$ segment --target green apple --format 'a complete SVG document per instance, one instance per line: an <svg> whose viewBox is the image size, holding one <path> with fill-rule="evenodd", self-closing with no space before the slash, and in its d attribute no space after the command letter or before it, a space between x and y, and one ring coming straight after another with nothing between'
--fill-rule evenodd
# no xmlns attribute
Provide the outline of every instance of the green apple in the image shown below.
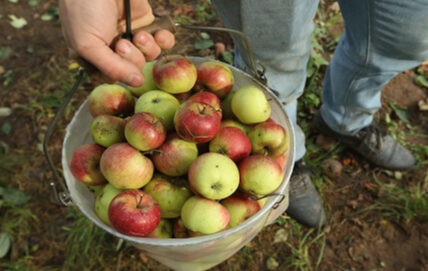
<svg viewBox="0 0 428 271"><path fill-rule="evenodd" d="M160 119L162 123L168 131L172 131L174 128L174 116L180 104L180 102L172 95L163 91L159 90L153 90L145 93L139 97L136 103L135 108L135 113L146 112L150 113Z"/></svg>
<svg viewBox="0 0 428 271"><path fill-rule="evenodd" d="M289 136L285 129L280 125L272 121L265 121L267 122L260 123L253 127L248 134L252 147L252 153L257 154L275 157L279 156L286 152L289 146Z"/></svg>
<svg viewBox="0 0 428 271"><path fill-rule="evenodd" d="M173 234L173 225L171 221L167 219L163 218L162 217L159 223L155 229L152 232L145 236L145 237L152 238L172 238Z"/></svg>
<svg viewBox="0 0 428 271"><path fill-rule="evenodd" d="M225 121L224 119L221 123L220 129L226 127L235 127L241 130L245 133L246 133L247 135L250 130L251 129L247 126L235 120L227 119Z"/></svg>
<svg viewBox="0 0 428 271"><path fill-rule="evenodd" d="M119 189L110 184L106 184L96 195L95 200L95 212L100 219L105 223L109 225L111 225L108 215L108 213L109 205L113 198L124 190L120 189Z"/></svg>
<svg viewBox="0 0 428 271"><path fill-rule="evenodd" d="M239 185L239 172L238 168L231 158L225 155L217 153L209 152L201 155L193 162L189 168L188 175L189 184L193 192L206 198L217 200L225 198L229 196L235 192Z"/></svg>
<svg viewBox="0 0 428 271"><path fill-rule="evenodd" d="M273 192L279 187L282 182L283 178L283 174L281 166L276 162L274 158L268 156L256 155L252 155L243 159L239 164L239 171L241 179L239 185L241 190L249 193L255 195L265 195Z"/></svg>
<svg viewBox="0 0 428 271"><path fill-rule="evenodd" d="M236 118L232 110L231 104L233 96L237 93L235 91L231 91L221 102L221 107L222 111L223 119L232 119Z"/></svg>
<svg viewBox="0 0 428 271"><path fill-rule="evenodd" d="M134 95L138 97L147 92L151 90L153 90L157 89L156 85L153 78L153 69L155 62L147 62L144 66L142 71L144 76L144 82L141 86L137 87L134 87L128 86L129 91Z"/></svg>
<svg viewBox="0 0 428 271"><path fill-rule="evenodd" d="M204 198L197 196L193 196L186 201L181 211L181 218L185 227L190 230L196 232L204 234L212 234L220 231L224 229L228 226L230 220L230 216L228 210L222 205L217 201Z"/></svg>
<svg viewBox="0 0 428 271"><path fill-rule="evenodd" d="M116 143L121 142L125 140L124 129L127 121L119 117L108 115L99 115L93 119L91 124L90 131L91 136L94 142L104 147L108 147Z"/></svg>
<svg viewBox="0 0 428 271"><path fill-rule="evenodd" d="M265 95L262 90L252 85L248 85L240 88L235 93L232 98L231 105L232 111L239 121L245 124L253 124L263 122L267 120L270 116L271 112L271 108L269 103L267 100Z"/></svg>
<svg viewBox="0 0 428 271"><path fill-rule="evenodd" d="M176 218L180 216L182 206L187 199L192 196L192 192L190 190L187 186L187 180L183 178L170 178L157 174L156 174L148 184L144 186L144 191L152 196L158 203L161 210L161 214L162 218Z"/></svg>

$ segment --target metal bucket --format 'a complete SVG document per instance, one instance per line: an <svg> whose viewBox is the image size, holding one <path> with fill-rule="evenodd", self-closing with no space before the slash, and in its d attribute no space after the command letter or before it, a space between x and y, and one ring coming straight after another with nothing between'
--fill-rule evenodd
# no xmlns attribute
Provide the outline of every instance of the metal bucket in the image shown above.
<svg viewBox="0 0 428 271"><path fill-rule="evenodd" d="M143 250L147 255L161 263L177 271L196 271L208 269L222 262L230 257L251 240L267 225L271 223L288 208L288 185L294 163L295 153L295 139L293 127L286 113L275 95L265 86L248 74L229 65L235 79L234 91L242 86L252 84L263 90L270 103L272 110L271 118L284 127L290 136L290 145L285 163L285 173L283 182L277 190L266 202L263 208L257 213L238 226L215 234L199 237L166 239L144 238L128 236L120 233L113 228L103 223L97 216L94 210L94 195L87 187L74 178L70 170L70 164L73 151L80 146L86 143L92 142L89 130L92 118L88 110L87 101L82 104L67 127L62 149L62 167L67 186L73 201L84 214L88 218L99 227L113 235L127 241L137 248ZM187 57L196 65L208 59L198 57Z"/></svg>

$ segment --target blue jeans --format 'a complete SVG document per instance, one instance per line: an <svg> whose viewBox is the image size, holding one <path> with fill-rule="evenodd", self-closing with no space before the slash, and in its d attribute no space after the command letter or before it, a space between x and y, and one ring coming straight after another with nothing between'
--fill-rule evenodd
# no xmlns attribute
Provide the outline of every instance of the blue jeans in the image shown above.
<svg viewBox="0 0 428 271"><path fill-rule="evenodd" d="M350 135L371 124L374 114L381 108L381 89L398 73L416 66L428 59L428 0L338 0L345 23L345 30L336 49L324 79L323 100L321 115L330 128L341 134ZM318 0L211 0L219 17L225 26L242 31L248 39L255 58L266 67L266 75L269 87L277 91L289 116L296 126L297 153L295 159L300 160L305 153L304 135L296 123L297 98L303 93L306 76L306 67L311 48L311 35L313 28L313 19L318 6ZM238 37L233 37L238 54L235 61L237 66L248 71L248 60L242 43Z"/></svg>

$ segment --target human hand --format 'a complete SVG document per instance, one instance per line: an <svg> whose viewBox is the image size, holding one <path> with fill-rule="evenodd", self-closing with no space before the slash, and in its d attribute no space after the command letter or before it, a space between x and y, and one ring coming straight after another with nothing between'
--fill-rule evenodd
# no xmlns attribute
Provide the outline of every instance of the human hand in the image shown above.
<svg viewBox="0 0 428 271"><path fill-rule="evenodd" d="M115 45L114 51L110 46L114 38L125 31L125 13L123 0L60 0L60 16L64 34L66 41L72 50L95 66L103 73L112 79L120 81L135 87L140 86L144 81L142 73L142 68L146 61L150 61L156 58L163 50L172 48L175 42L174 35L170 32L166 30L159 30L153 35L143 30L133 34L133 43L125 39L120 39ZM147 0L131 0L131 7L132 27L137 28L151 24L154 20L152 10Z"/></svg>

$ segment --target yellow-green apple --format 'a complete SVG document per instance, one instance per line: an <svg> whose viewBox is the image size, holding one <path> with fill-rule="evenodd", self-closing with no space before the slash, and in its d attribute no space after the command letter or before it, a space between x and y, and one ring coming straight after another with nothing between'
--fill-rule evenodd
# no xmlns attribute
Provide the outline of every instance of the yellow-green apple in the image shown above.
<svg viewBox="0 0 428 271"><path fill-rule="evenodd" d="M155 62L146 62L142 70L144 77L144 82L141 86L137 87L134 87L128 86L128 88L131 92L131 93L137 97L138 97L147 92L153 90L157 89L156 85L153 78L153 69Z"/></svg>
<svg viewBox="0 0 428 271"><path fill-rule="evenodd" d="M100 160L105 149L102 147L94 143L89 143L91 144L86 144L79 147L73 152L70 167L70 169L75 178L81 182L87 185L100 185L106 183L106 180L99 169Z"/></svg>
<svg viewBox="0 0 428 271"><path fill-rule="evenodd" d="M262 90L252 85L248 85L242 87L238 89L232 98L231 105L232 110L234 115L239 119L239 121L245 124L253 124L263 122L267 120L270 116L271 112L271 108L269 103L267 100L265 95Z"/></svg>
<svg viewBox="0 0 428 271"><path fill-rule="evenodd" d="M160 172L166 175L171 176L181 176L187 173L188 169L193 161L197 158L198 154L197 146L195 143L183 140L176 134L170 134L164 143L157 150L152 153L152 160L156 169Z"/></svg>
<svg viewBox="0 0 428 271"><path fill-rule="evenodd" d="M220 128L229 127L234 127L238 128L244 132L244 133L248 134L248 133L250 129L248 126L241 123L235 120L227 119L222 121L221 124Z"/></svg>
<svg viewBox="0 0 428 271"><path fill-rule="evenodd" d="M134 99L130 91L123 87L119 85L115 84L101 84L92 90L89 96L88 101L88 105L89 111L93 117L101 115L128 116L132 114L134 110Z"/></svg>
<svg viewBox="0 0 428 271"><path fill-rule="evenodd" d="M221 101L221 105L223 117L225 119L236 119L236 117L233 112L232 109L232 99L233 97L236 93L236 91L232 91Z"/></svg>
<svg viewBox="0 0 428 271"><path fill-rule="evenodd" d="M181 218L179 218L174 221L173 230L173 234L174 238L185 238L189 237L188 231L185 227Z"/></svg>
<svg viewBox="0 0 428 271"><path fill-rule="evenodd" d="M186 102L181 104L176 113L174 119L175 128L179 136L185 140L197 143L204 143L210 141L217 133L220 127L220 120L216 111L213 107L207 104L196 102Z"/></svg>
<svg viewBox="0 0 428 271"><path fill-rule="evenodd" d="M162 218L176 218L180 216L182 206L187 199L192 196L192 192L190 190L187 186L187 180L183 178L176 178L168 177L157 174L155 174L149 183L145 185L143 191L151 195L158 203L161 210L161 214Z"/></svg>
<svg viewBox="0 0 428 271"><path fill-rule="evenodd" d="M186 201L181 211L181 218L185 227L191 231L198 232L204 234L212 234L220 231L224 229L229 225L230 217L228 211L223 205L216 201L197 196L193 196Z"/></svg>
<svg viewBox="0 0 428 271"><path fill-rule="evenodd" d="M258 202L238 194L235 194L221 201L221 204L227 208L229 212L230 216L230 220L229 227L234 227L241 223L256 213L260 210L260 206Z"/></svg>
<svg viewBox="0 0 428 271"><path fill-rule="evenodd" d="M250 155L251 151L251 144L250 140L247 135L243 131L238 128L234 127L225 127L220 129L220 130L213 139L209 142L209 151L227 155L231 159L235 162L238 162L249 155Z"/></svg>
<svg viewBox="0 0 428 271"><path fill-rule="evenodd" d="M287 158L287 152L285 152L279 155L280 156L273 157L277 163L281 166L282 171L285 173L285 166Z"/></svg>
<svg viewBox="0 0 428 271"><path fill-rule="evenodd" d="M126 120L119 117L114 116L110 115L97 115L92 121L90 128L90 133L92 138L94 142L104 147L108 147L116 143L125 141L124 130L126 124Z"/></svg>
<svg viewBox="0 0 428 271"><path fill-rule="evenodd" d="M169 93L175 94L180 93L186 92L191 90L195 84L197 77L197 73L195 65L185 57L178 55L166 55L158 59L153 68L153 76L155 83L157 87Z"/></svg>
<svg viewBox="0 0 428 271"><path fill-rule="evenodd" d="M153 238L172 238L173 236L173 226L172 221L169 220L162 217L158 225L153 231L146 235L146 237Z"/></svg>
<svg viewBox="0 0 428 271"><path fill-rule="evenodd" d="M234 84L234 79L233 74L229 67L222 63L215 61L209 61L201 63L197 67L197 84L202 86L206 88L210 91L214 93L221 98L225 97L231 90Z"/></svg>
<svg viewBox="0 0 428 271"><path fill-rule="evenodd" d="M282 170L280 166L272 157L259 155L252 155L245 158L239 163L240 183L240 189L251 194L256 195L265 195L273 192L279 187L282 182L283 178L283 174Z"/></svg>
<svg viewBox="0 0 428 271"><path fill-rule="evenodd" d="M110 203L114 197L123 191L122 189L119 189L108 183L96 194L95 201L95 212L100 219L105 223L108 225L111 225L108 215L108 211Z"/></svg>
<svg viewBox="0 0 428 271"><path fill-rule="evenodd" d="M222 117L222 112L220 99L214 94L210 92L206 91L202 91L193 95L188 98L188 101L202 103L210 105L215 109L220 120Z"/></svg>
<svg viewBox="0 0 428 271"><path fill-rule="evenodd" d="M175 113L181 103L172 95L163 91L157 90L153 90L145 93L138 98L135 107L135 113L146 112L150 113L160 119L162 123L165 127L168 132L174 129L174 123L173 121Z"/></svg>
<svg viewBox="0 0 428 271"><path fill-rule="evenodd" d="M161 217L161 211L156 201L148 194L140 190L125 190L114 197L110 203L108 213L110 222L115 229L120 232L127 235L141 237L145 236L152 232L159 224Z"/></svg>
<svg viewBox="0 0 428 271"><path fill-rule="evenodd" d="M201 155L193 162L189 168L188 175L188 179L190 187L195 194L200 195L206 198L216 200L226 198L235 192L239 185L239 170L235 163L228 157L222 154L209 152Z"/></svg>
<svg viewBox="0 0 428 271"><path fill-rule="evenodd" d="M105 150L101 157L100 164L101 171L109 183L110 183L117 188L122 189L137 189L142 187L149 182L153 175L154 169L153 165L150 159L145 156L127 143L116 143Z"/></svg>
<svg viewBox="0 0 428 271"><path fill-rule="evenodd" d="M272 121L268 121L266 122L260 123L251 128L248 134L252 145L252 152L255 154L265 155L274 157L278 156L282 154L288 149L289 143L289 135L282 126Z"/></svg>
<svg viewBox="0 0 428 271"><path fill-rule="evenodd" d="M150 113L144 112L135 114L127 121L125 128L125 137L129 144L141 151L146 151L154 149L162 145L165 140L166 136L166 130L161 121L156 117Z"/></svg>

